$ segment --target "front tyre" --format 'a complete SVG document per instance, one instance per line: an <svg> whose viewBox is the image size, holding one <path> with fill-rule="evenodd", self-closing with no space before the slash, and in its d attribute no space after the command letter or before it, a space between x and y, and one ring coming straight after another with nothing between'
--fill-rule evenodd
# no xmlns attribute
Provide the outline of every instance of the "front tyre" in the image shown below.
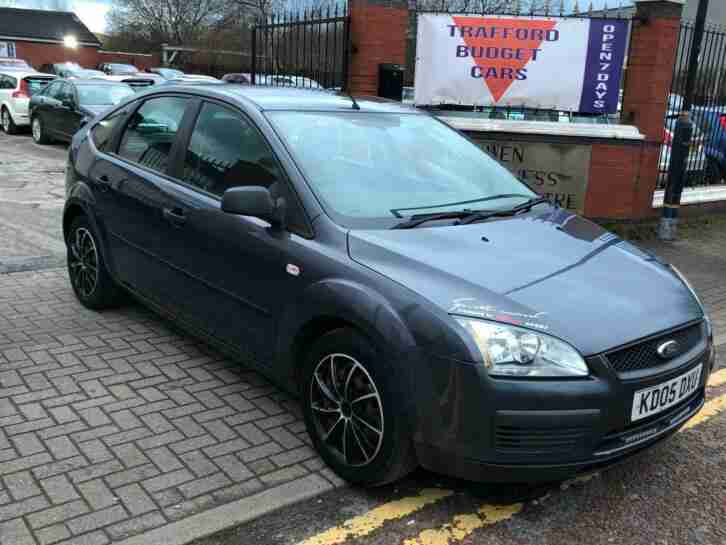
<svg viewBox="0 0 726 545"><path fill-rule="evenodd" d="M68 232L66 243L67 247L67 262L70 281L76 296L83 306L93 310L99 310L112 307L119 303L120 290L108 273L106 264L101 249L98 237L86 216L79 216L73 222Z"/></svg>
<svg viewBox="0 0 726 545"><path fill-rule="evenodd" d="M328 465L343 479L359 485L380 485L402 478L416 466L412 442L400 404L400 396L396 395L395 378L369 340L353 329L344 328L328 333L315 342L306 359L303 374L303 408L307 429L317 450Z"/></svg>

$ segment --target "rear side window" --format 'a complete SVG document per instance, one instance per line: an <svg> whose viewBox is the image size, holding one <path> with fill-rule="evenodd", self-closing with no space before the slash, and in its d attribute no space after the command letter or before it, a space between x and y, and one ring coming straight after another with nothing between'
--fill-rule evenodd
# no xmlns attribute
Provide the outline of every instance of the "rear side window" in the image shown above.
<svg viewBox="0 0 726 545"><path fill-rule="evenodd" d="M62 82L55 82L51 84L44 90L43 95L54 99L59 100L61 95L62 86Z"/></svg>
<svg viewBox="0 0 726 545"><path fill-rule="evenodd" d="M174 141L188 103L188 99L177 97L161 97L148 100L132 115L123 135L118 153L122 157L158 172L165 172Z"/></svg>
<svg viewBox="0 0 726 545"><path fill-rule="evenodd" d="M220 197L229 187L244 186L260 186L269 187L280 179L277 165L271 150L258 131L239 114L227 108L215 104L205 103L199 115L185 157L183 176L185 182Z"/></svg>
<svg viewBox="0 0 726 545"><path fill-rule="evenodd" d="M126 110L122 110L107 117L94 126L91 132L91 138L94 144L99 151L110 151L109 147L111 143L114 130L118 124L125 116L127 112Z"/></svg>
<svg viewBox="0 0 726 545"><path fill-rule="evenodd" d="M10 76L0 76L0 88L5 89L15 89L17 85L17 79Z"/></svg>

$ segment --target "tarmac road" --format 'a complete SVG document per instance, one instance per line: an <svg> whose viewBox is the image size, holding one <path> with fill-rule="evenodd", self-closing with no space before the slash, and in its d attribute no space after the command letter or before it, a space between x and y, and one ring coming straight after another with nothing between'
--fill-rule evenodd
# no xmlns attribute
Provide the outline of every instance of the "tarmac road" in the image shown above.
<svg viewBox="0 0 726 545"><path fill-rule="evenodd" d="M64 172L67 146L58 144L41 146L34 143L27 132L11 137L0 131L0 273L52 267L62 265L65 253L61 228L61 222L64 199Z"/></svg>

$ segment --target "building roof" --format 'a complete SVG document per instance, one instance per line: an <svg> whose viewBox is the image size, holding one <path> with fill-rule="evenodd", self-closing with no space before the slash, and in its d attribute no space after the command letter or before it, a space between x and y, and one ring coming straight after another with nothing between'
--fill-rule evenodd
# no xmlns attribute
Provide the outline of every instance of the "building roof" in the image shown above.
<svg viewBox="0 0 726 545"><path fill-rule="evenodd" d="M80 45L91 45L100 47L101 43L97 38L74 13L69 12L8 8L0 7L0 40L24 40L57 43L62 43L65 36L74 35Z"/></svg>

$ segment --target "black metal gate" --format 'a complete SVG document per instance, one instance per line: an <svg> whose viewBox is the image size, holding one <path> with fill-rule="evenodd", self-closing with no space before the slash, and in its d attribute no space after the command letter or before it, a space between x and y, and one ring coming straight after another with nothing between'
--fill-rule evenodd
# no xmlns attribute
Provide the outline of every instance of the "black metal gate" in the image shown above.
<svg viewBox="0 0 726 545"><path fill-rule="evenodd" d="M335 89L345 87L348 77L350 42L350 19L345 7L339 9L337 5L333 8L314 10L305 10L301 13L273 15L253 27L251 48L252 58L252 84L259 85Z"/></svg>
<svg viewBox="0 0 726 545"><path fill-rule="evenodd" d="M700 56L692 114L695 126L694 135L686 167L686 187L710 186L724 184L724 175L726 171L726 162L723 158L726 151L726 31L715 26L705 30ZM667 183L671 152L671 145L677 118L682 108L689 59L694 40L695 23L683 21L681 25L671 88L668 98L668 106L664 126L664 143L660 151L658 188L663 189Z"/></svg>

